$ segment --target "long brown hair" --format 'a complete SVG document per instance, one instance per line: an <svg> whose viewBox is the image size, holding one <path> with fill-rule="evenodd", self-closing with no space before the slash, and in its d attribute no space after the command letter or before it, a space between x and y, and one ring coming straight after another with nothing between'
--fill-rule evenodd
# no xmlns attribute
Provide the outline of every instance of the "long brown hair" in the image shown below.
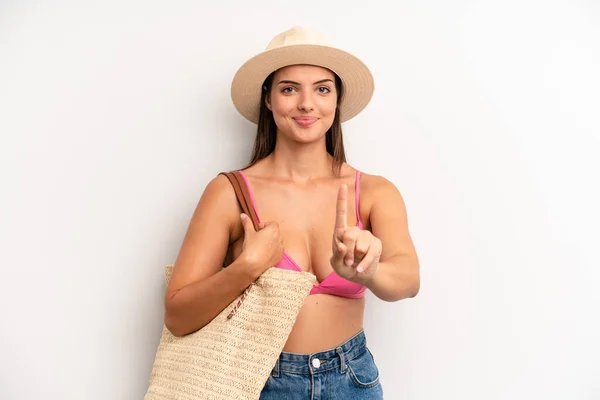
<svg viewBox="0 0 600 400"><path fill-rule="evenodd" d="M265 104L266 96L270 93L275 73L276 71L269 75L263 83L260 103L259 120L257 126L257 131L250 163L245 168L249 167L271 154L275 148L277 133L277 127L271 110ZM334 72L337 97L337 107L332 125L326 134L326 150L333 158L333 171L336 176L339 176L342 165L346 160L340 116L340 106L343 96L343 86L340 78Z"/></svg>

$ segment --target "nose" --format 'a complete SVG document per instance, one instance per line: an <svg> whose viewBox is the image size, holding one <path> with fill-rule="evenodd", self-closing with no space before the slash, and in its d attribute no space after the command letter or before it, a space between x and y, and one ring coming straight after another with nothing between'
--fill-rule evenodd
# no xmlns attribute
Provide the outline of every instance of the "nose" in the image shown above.
<svg viewBox="0 0 600 400"><path fill-rule="evenodd" d="M309 90L303 90L298 100L298 109L306 112L314 110L314 102L312 96L312 92Z"/></svg>

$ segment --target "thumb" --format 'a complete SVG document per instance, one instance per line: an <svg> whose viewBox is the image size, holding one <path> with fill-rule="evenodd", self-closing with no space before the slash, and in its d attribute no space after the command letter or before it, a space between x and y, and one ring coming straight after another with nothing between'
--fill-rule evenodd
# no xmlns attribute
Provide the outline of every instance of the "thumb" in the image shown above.
<svg viewBox="0 0 600 400"><path fill-rule="evenodd" d="M253 225L252 221L245 213L241 213L240 217L245 233L246 236L250 235L256 232Z"/></svg>
<svg viewBox="0 0 600 400"><path fill-rule="evenodd" d="M334 241L334 247L332 257L331 256L332 261L337 262L343 262L343 260L347 252L347 247L341 242Z"/></svg>

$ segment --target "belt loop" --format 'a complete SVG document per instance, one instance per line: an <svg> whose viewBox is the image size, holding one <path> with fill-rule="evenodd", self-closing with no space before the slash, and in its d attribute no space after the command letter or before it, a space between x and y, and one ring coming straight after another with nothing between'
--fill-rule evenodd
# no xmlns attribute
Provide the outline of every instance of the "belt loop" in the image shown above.
<svg viewBox="0 0 600 400"><path fill-rule="evenodd" d="M338 347L337 346L336 351L340 358L340 372L343 374L345 374L347 369L347 366L345 360L345 356L343 351L341 347Z"/></svg>
<svg viewBox="0 0 600 400"><path fill-rule="evenodd" d="M272 377L276 378L279 377L280 368L279 361L280 358L278 357L275 363L275 365L272 371Z"/></svg>

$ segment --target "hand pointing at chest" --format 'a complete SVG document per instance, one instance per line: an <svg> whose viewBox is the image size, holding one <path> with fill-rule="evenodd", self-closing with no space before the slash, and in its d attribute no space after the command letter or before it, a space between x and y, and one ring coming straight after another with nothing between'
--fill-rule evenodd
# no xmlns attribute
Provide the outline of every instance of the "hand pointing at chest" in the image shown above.
<svg viewBox="0 0 600 400"><path fill-rule="evenodd" d="M349 227L347 224L347 185L342 184L338 192L336 207L336 214L332 245L332 256L330 260L333 269L340 276L351 281L362 284L366 284L373 276L378 266L380 257L382 252L382 242L370 232L365 230L361 230L358 226L353 226Z"/></svg>

